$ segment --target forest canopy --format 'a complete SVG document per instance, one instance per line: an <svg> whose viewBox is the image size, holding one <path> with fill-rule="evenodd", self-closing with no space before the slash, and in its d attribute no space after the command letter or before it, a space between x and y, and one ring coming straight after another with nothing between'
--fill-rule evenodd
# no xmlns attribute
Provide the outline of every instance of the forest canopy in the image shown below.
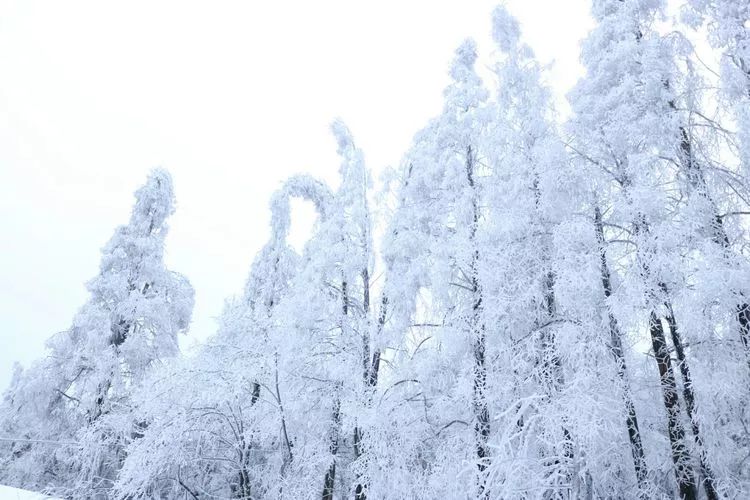
<svg viewBox="0 0 750 500"><path fill-rule="evenodd" d="M500 5L492 14L491 78L479 76L477 44L469 38L454 50L442 111L417 131L399 166L389 169L378 197L363 152L342 120L331 123L340 161L337 188L305 174L291 177L269 198L271 236L252 261L243 294L228 299L215 334L193 354L181 354L177 339L189 329L195 294L188 278L165 267L164 244L176 200L169 172L156 168L136 192L130 221L117 228L102 251L99 274L86 284L89 296L67 329L48 338L45 355L26 369L18 368L0 403L0 483L65 498L303 499L553 499L596 498L713 499L750 497L750 121L750 2L746 0L682 0L677 19L666 17L664 0L592 0L594 27L580 47L585 74L567 96L571 112L566 120L556 114L546 76L513 15ZM319 217L301 252L288 244L294 198L309 201ZM699 34L718 56L718 69L707 68L690 41Z"/></svg>

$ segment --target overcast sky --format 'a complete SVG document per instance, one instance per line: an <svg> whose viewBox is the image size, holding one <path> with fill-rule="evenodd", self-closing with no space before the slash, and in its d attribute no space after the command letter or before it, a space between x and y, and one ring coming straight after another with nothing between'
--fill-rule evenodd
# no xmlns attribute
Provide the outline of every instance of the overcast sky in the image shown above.
<svg viewBox="0 0 750 500"><path fill-rule="evenodd" d="M339 162L328 125L337 116L346 120L376 177L385 167L397 165L415 132L439 112L453 50L466 36L477 38L485 66L493 48L490 39L490 12L498 0L275 1L139 2L0 0L0 347L0 389L7 385L14 360L26 364L44 354L44 339L68 327L76 311L86 300L85 282L97 274L101 249L117 226L127 222L134 192L154 165L167 168L173 174L178 209L170 221L166 260L170 268L189 277L197 293L191 331L183 344L202 341L214 332L224 299L241 291L253 257L267 238L269 214L266 207L271 193L292 173L307 172L335 184ZM543 63L553 63L549 81L560 99L581 74L577 45L591 27L588 0L509 0L504 3L519 18L526 39ZM293 232L301 240L312 216L306 213Z"/></svg>

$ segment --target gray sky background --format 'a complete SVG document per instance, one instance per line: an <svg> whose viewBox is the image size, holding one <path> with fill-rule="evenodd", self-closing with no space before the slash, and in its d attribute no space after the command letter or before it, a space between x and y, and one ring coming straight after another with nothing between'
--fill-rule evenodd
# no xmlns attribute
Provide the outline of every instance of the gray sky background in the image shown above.
<svg viewBox="0 0 750 500"><path fill-rule="evenodd" d="M397 165L415 132L440 111L448 67L455 47L468 35L478 39L483 65L493 49L490 39L490 13L497 0L373 1L338 0L257 2L245 1L131 1L127 2L0 0L0 321L0 390L7 386L14 360L27 364L43 354L45 339L66 328L87 297L84 283L98 272L100 250L117 226L128 221L134 191L154 166L164 166L173 174L178 205L167 241L167 265L189 277L197 293L194 320L184 345L202 341L214 332L225 298L240 292L253 257L268 237L268 198L287 176L304 171L335 184L339 162L328 125L338 115L348 123L376 178L385 167ZM561 98L581 74L577 45L591 27L589 0L508 0L504 3L520 20L525 38L543 63L553 63L549 82ZM299 245L313 219L310 211L300 210L292 235Z"/></svg>

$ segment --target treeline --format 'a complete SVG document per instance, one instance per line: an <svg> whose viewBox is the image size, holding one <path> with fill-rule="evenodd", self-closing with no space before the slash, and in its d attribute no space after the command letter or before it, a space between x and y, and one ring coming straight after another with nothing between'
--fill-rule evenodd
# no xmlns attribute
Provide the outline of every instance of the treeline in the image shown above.
<svg viewBox="0 0 750 500"><path fill-rule="evenodd" d="M186 278L165 268L162 257L167 218L174 208L171 181L166 171L155 171L137 193L131 222L119 228L103 252L100 275L89 283L90 297L69 329L50 338L47 356L16 375L4 396L0 418L0 482L70 498L235 498L408 499L741 498L750 494L750 276L747 217L750 213L750 3L746 0L688 0L671 32L660 28L664 6L661 0L592 0L596 26L583 43L581 57L587 73L569 94L572 116L562 124L554 112L543 69L521 37L518 22L501 6L493 12L493 85L487 87L476 71L477 46L469 39L456 50L442 112L418 132L400 167L391 171L375 211L369 170L344 123L332 124L341 161L338 189L304 175L288 179L271 199L271 236L253 262L243 295L228 302L215 335L193 356L178 356L177 335L188 328L194 295ZM301 255L287 244L292 197L311 201L319 219ZM721 62L716 72L700 61L682 30L703 27ZM376 215L384 214L384 229L375 231Z"/></svg>

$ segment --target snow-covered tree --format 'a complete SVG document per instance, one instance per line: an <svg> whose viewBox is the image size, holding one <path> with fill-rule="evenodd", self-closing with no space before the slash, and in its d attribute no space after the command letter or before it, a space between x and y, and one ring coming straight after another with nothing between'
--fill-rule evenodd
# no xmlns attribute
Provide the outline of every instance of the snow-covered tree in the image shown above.
<svg viewBox="0 0 750 500"><path fill-rule="evenodd" d="M719 297L718 302L722 308L731 310L733 316L729 329L735 331L743 348L750 377L750 305L747 298L750 292L747 288L748 256L745 247L748 185L746 181L750 166L750 32L746 22L750 17L750 4L745 1L703 0L688 0L683 7L683 19L694 28L706 23L710 45L721 52L720 91L709 95L696 89L701 87L701 82L694 82L685 90L689 98L676 103L685 113L682 162L686 183L685 190L691 201L692 217L703 221L707 245L700 249L707 260L701 278L711 289L705 292ZM719 102L719 112L707 113L705 101ZM719 272L724 275L724 287L711 284ZM729 118L722 121L724 111L728 112Z"/></svg>
<svg viewBox="0 0 750 500"><path fill-rule="evenodd" d="M166 172L156 170L138 193L130 224L120 227L104 250L100 274L89 283L90 297L69 329L49 339L49 355L25 370L18 368L0 404L0 477L2 482L77 498L377 499L490 498L558 499L577 498L742 498L750 491L750 390L750 320L747 243L748 88L747 1L687 0L683 15L694 27L706 22L711 44L724 53L719 91L707 85L688 38L665 27L665 0L592 0L595 27L582 44L581 60L587 71L569 95L573 115L560 128L545 70L522 37L519 23L502 5L492 12L492 87L481 80L476 43L469 38L455 50L441 112L417 133L399 168L388 171L380 207L371 208L371 176L348 128L339 120L331 124L341 161L336 189L304 174L288 178L270 198L270 238L255 257L242 296L227 301L216 335L189 355L178 357L177 336L189 323L193 292L185 279L163 267L165 219L173 210L171 182ZM319 217L301 253L288 246L293 197L312 203ZM376 213L388 213L381 239L374 220ZM374 274L382 251L383 273Z"/></svg>
<svg viewBox="0 0 750 500"><path fill-rule="evenodd" d="M614 257L618 261L622 292L613 319L633 332L646 321L659 376L666 421L666 428L679 494L685 498L696 498L698 485L693 455L697 455L699 479L709 498L717 498L714 476L699 424L689 360L686 354L683 329L678 327L675 299L685 287L686 274L679 267L687 236L680 226L680 199L674 195L679 186L680 164L687 160L689 146L684 118L677 110L675 84L681 78L675 59L675 39L659 34L652 26L663 5L660 1L642 2L618 1L594 1L593 13L599 24L584 43L582 59L589 72L570 95L575 117L571 123L573 149L582 166L592 173L594 194L592 201L595 227L602 250L602 276L612 283L609 271ZM640 489L645 492L645 460L637 457L633 446L636 473ZM685 430L683 404L693 437L694 445ZM676 350L677 364L672 361L670 349ZM682 391L676 375L678 368L681 376ZM612 244L605 245L605 237L611 237ZM630 424L631 446L634 427ZM667 331L672 345L667 342Z"/></svg>
<svg viewBox="0 0 750 500"><path fill-rule="evenodd" d="M6 396L3 415L9 434L24 438L11 445L10 458L5 466L2 481L38 489L46 489L66 494L73 491L86 491L88 495L106 495L123 458L122 452L125 442L138 436L141 423L131 419L132 397L149 369L162 360L178 353L177 335L188 328L193 305L193 290L185 277L166 268L163 259L167 217L175 210L171 177L165 170L154 170L143 187L135 192L136 200L129 223L118 228L103 250L99 275L88 283L90 298L75 317L71 328L52 337L48 343L48 356L20 374ZM28 478L29 461L34 461L41 474Z"/></svg>
<svg viewBox="0 0 750 500"><path fill-rule="evenodd" d="M149 424L144 436L130 445L128 456L116 487L119 496L141 498L185 496L191 498L207 495L222 498L251 498L283 496L289 492L283 485L297 462L291 428L295 415L298 385L289 385L289 374L293 373L297 343L282 327L277 311L290 293L290 287L301 266L300 256L286 242L291 225L290 198L300 197L313 202L322 220L328 214L331 195L328 187L308 176L298 176L288 179L271 199L271 237L254 260L242 297L227 302L217 334L195 355L166 367L150 378L139 399L138 417Z"/></svg>
<svg viewBox="0 0 750 500"><path fill-rule="evenodd" d="M556 131L550 93L543 83L543 68L535 61L532 49L521 41L519 23L501 6L493 12L493 36L496 46L497 97L491 105L491 119L486 131L484 162L488 165L485 186L487 234L482 242L486 259L482 273L486 289L485 304L492 329L491 402L499 429L492 445L502 451L503 459L492 465L491 495L559 495L563 491L581 491L581 482L573 471L583 461L576 450L575 423L568 407L573 401L568 395L569 377L582 371L580 366L566 366L577 360L573 346L582 333L569 296L571 274L565 259L569 250L557 251L555 242L569 236L567 224L573 215L575 188L564 179L572 177L563 144ZM584 384L582 376L573 383Z"/></svg>
<svg viewBox="0 0 750 500"><path fill-rule="evenodd" d="M150 388L143 392L140 408L148 427L143 438L133 443L116 491L125 496L178 495L210 495L235 498L332 496L342 486L354 495L354 480L363 473L349 471L349 464L362 455L367 434L359 425L360 412L367 404L366 388L370 361L370 278L372 262L370 215L367 203L368 176L360 149L356 148L345 125L337 120L332 127L342 159L341 184L336 192L308 176L291 177L271 199L271 237L253 264L243 298L228 303L217 335L195 358L168 368L150 381ZM291 224L289 199L295 196L314 204L320 218L301 256L285 243ZM165 399L152 397L163 392L165 386L174 388ZM367 485L359 482L359 495L365 497Z"/></svg>
<svg viewBox="0 0 750 500"><path fill-rule="evenodd" d="M412 401L404 411L425 413L418 427L412 426L394 437L403 448L388 454L401 470L383 479L382 488L397 481L404 485L408 480L398 474L416 474L415 482L406 494L425 499L440 493L449 496L469 490L485 496L485 472L490 461L489 441L491 421L487 397L486 343L487 339L480 268L482 259L480 236L482 222L481 149L484 107L488 94L474 68L477 57L476 44L469 39L457 49L450 72L452 83L446 88L443 112L418 133L404 163L401 187L396 196L399 202L392 217L385 249L387 268L384 292L390 311L386 331L395 332L387 336L397 347L388 357L394 367L381 391L397 404L402 396ZM454 480L464 469L466 460L474 464L474 471ZM422 452L431 454L427 464L417 473ZM419 360L405 354L412 351L420 353ZM434 461L442 465L433 469L429 464ZM423 372L415 374L418 365Z"/></svg>
<svg viewBox="0 0 750 500"><path fill-rule="evenodd" d="M368 400L372 320L370 279L373 262L371 237L372 231L367 198L369 179L361 151L356 147L346 126L339 120L332 125L341 159L340 184L328 202L326 216L321 218L319 226L305 246L299 273L292 282L288 299L278 312L282 327L295 342L294 352L288 351L286 362L295 366L290 381L303 392L294 398L298 409L291 431L297 441L306 443L299 452L307 455L302 464L315 464L312 468L290 470L290 489L286 494L304 494L309 485L320 484L321 499L330 500L340 487L342 495L365 495L366 484L354 478L363 475L357 463L351 471L350 463L360 458L366 446L362 439L367 439L359 423ZM325 465L318 479L308 476L319 464ZM317 424L311 427L310 420Z"/></svg>

